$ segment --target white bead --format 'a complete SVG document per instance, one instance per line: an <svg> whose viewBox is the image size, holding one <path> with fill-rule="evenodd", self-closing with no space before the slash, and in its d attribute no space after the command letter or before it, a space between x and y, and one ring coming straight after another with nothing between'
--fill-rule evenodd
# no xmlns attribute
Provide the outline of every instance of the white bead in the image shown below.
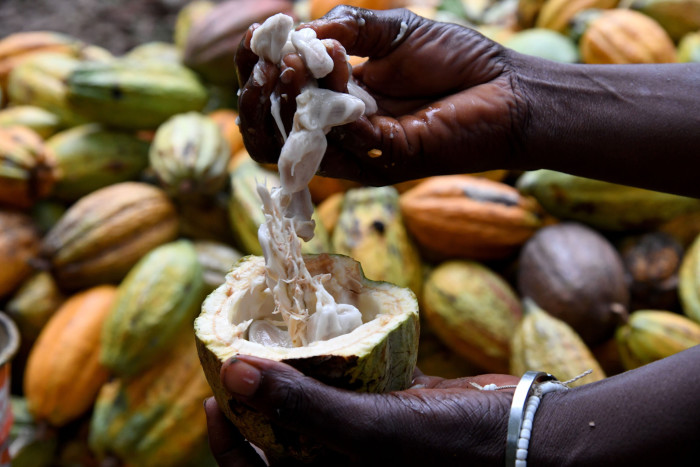
<svg viewBox="0 0 700 467"><path fill-rule="evenodd" d="M523 421L522 428L525 429L532 430L533 421L529 419L527 419Z"/></svg>
<svg viewBox="0 0 700 467"><path fill-rule="evenodd" d="M524 460L517 460L516 458L515 465L517 467L525 467L527 466L527 462Z"/></svg>
<svg viewBox="0 0 700 467"><path fill-rule="evenodd" d="M496 390L497 386L498 387L495 383L490 383L492 384L488 384L484 386L483 386L482 390Z"/></svg>
<svg viewBox="0 0 700 467"><path fill-rule="evenodd" d="M532 430L526 429L522 429L520 434L520 438L523 438L528 440L530 439L531 431Z"/></svg>
<svg viewBox="0 0 700 467"><path fill-rule="evenodd" d="M529 440L527 439L521 438L518 440L517 447L519 449L528 449L529 445Z"/></svg>
<svg viewBox="0 0 700 467"><path fill-rule="evenodd" d="M526 460L527 458L528 451L525 449L517 449L516 454L516 459L522 460Z"/></svg>
<svg viewBox="0 0 700 467"><path fill-rule="evenodd" d="M528 407L525 411L524 419L528 419L530 420L534 419L534 416L536 409L532 407Z"/></svg>

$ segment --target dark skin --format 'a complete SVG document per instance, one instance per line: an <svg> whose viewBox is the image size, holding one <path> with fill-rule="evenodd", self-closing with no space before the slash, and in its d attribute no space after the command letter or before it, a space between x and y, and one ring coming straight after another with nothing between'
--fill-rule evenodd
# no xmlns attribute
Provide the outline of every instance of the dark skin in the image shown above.
<svg viewBox="0 0 700 467"><path fill-rule="evenodd" d="M322 19L304 26L315 29L319 37L336 40L328 49L336 67L318 84L340 92L347 91L348 70L344 53L369 57L367 63L352 70L355 80L377 99L379 113L331 130L320 173L377 186L430 175L500 169L546 168L620 183L700 197L697 173L700 142L700 64L612 66L562 65L514 53L466 28L427 21L404 10L374 12L339 6ZM387 394L359 394L327 386L284 364L244 355L223 365L220 378L231 395L272 418L274 422L326 445L332 457L317 465L504 465L507 417L513 390L481 391L469 383L514 385L519 379L509 375L488 375L452 380L416 374L412 388ZM529 465L696 465L694 450L700 437L700 402L695 389L700 381L700 345L653 364L571 390L545 395L535 417L528 458ZM299 56L288 55L281 66L259 60L248 48L253 27L237 52L237 65L242 88L239 105L243 138L252 157L260 162L275 162L283 142L270 115L269 96L273 91L289 97L282 104L282 116L288 130L295 109L293 98L310 78ZM222 466L263 466L262 459L222 414L212 398L205 403L212 451ZM251 78L255 66L266 77L262 85ZM370 157L372 148L382 151L380 157ZM402 22L408 27L397 41ZM685 170L661 170L680 166Z"/></svg>

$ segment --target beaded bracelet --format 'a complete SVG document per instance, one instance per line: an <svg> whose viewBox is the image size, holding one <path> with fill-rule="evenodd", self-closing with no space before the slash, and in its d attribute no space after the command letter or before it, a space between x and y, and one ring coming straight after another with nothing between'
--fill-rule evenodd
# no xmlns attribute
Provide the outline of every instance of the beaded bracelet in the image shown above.
<svg viewBox="0 0 700 467"><path fill-rule="evenodd" d="M564 390L569 388L555 379L553 375L544 372L528 371L523 376L516 387L513 397L509 416L506 449L506 467L526 467L527 453L534 415L539 405L541 396L545 393L557 390Z"/></svg>

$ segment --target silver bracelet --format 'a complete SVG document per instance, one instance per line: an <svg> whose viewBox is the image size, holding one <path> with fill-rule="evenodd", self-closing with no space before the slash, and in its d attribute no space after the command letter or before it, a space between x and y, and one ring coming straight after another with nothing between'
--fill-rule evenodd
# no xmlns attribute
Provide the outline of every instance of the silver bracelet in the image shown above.
<svg viewBox="0 0 700 467"><path fill-rule="evenodd" d="M526 462L527 452L534 413L538 406L540 400L539 396L530 399L537 385L549 381L557 381L554 376L545 372L527 371L520 380L513 395L508 424L506 448L506 467L525 466ZM531 399L526 408L526 403ZM526 414L529 415L526 421ZM525 420L526 425L522 426ZM562 389L566 387L561 385Z"/></svg>

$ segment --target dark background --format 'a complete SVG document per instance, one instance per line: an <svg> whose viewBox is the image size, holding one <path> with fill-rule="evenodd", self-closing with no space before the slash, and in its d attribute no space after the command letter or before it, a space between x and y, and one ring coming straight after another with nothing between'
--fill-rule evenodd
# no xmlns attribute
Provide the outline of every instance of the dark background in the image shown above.
<svg viewBox="0 0 700 467"><path fill-rule="evenodd" d="M0 38L15 32L24 31L49 30L69 34L86 42L106 48L115 54L121 54L141 43L152 41L163 41L172 42L173 30L177 14L190 0L0 0Z"/></svg>

